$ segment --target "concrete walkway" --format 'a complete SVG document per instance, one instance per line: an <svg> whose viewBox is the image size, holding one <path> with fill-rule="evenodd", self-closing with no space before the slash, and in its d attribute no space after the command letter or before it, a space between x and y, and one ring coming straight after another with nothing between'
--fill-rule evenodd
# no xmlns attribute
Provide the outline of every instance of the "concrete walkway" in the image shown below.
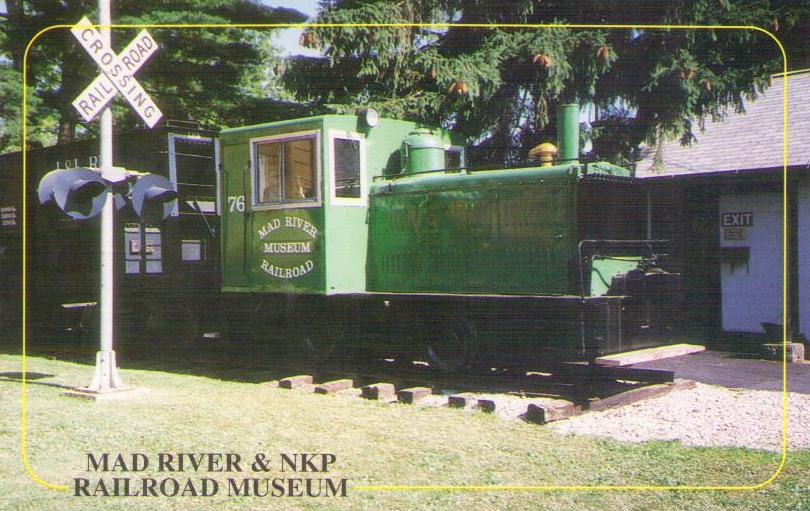
<svg viewBox="0 0 810 511"><path fill-rule="evenodd" d="M733 353L706 351L700 353L636 364L630 367L675 371L675 378L685 378L705 383L719 385L731 388L742 388L778 391L782 390L782 362L735 358ZM806 394L810 394L810 364L787 364L788 382L788 391Z"/></svg>

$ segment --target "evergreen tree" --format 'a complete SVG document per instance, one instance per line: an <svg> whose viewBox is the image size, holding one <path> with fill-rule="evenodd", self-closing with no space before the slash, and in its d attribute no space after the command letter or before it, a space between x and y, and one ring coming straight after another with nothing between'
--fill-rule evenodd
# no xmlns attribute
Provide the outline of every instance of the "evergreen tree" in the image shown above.
<svg viewBox="0 0 810 511"><path fill-rule="evenodd" d="M446 27L385 27L317 28L302 35L303 44L322 49L322 58L298 57L291 60L283 80L302 100L337 111L351 111L362 105L378 109L383 115L454 127L478 145L472 160L511 162L525 157L526 148L552 136L555 104L574 101L593 105L598 115L592 133L595 151L602 157L625 163L640 142L663 135L680 136L686 143L693 135L692 119L719 118L727 107L741 108L743 98L752 98L768 86L770 74L781 71L781 56L774 41L762 33L750 30L556 29ZM526 23L757 25L781 37L797 68L810 64L806 47L810 17L810 1L732 0L514 0L506 2L491 0L334 0L322 2L318 23Z"/></svg>
<svg viewBox="0 0 810 511"><path fill-rule="evenodd" d="M268 68L278 56L276 49L270 44L270 30L218 29L149 29L161 48L135 76L163 111L165 119L191 119L205 124L222 125L238 125L279 114L273 102L267 100ZM31 49L28 60L29 106L29 136L33 145L71 141L77 133L92 135L98 123L82 123L71 103L100 71L67 29L56 29L41 36ZM37 32L50 25L75 23L85 15L97 22L97 2L93 0L6 0L7 14L2 22L0 36L0 150L19 149L21 133L20 113L22 60L26 45ZM130 24L294 23L304 21L306 16L295 10L269 7L257 0L120 0L112 2L113 24ZM137 125L139 120L120 97L112 102L117 127L126 128ZM139 31L115 29L112 34L114 51L120 51Z"/></svg>

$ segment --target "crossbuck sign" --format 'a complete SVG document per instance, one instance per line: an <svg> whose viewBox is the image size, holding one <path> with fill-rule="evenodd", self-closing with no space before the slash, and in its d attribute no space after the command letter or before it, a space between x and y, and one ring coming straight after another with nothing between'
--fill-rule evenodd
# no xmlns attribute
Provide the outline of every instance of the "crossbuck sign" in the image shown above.
<svg viewBox="0 0 810 511"><path fill-rule="evenodd" d="M147 125L151 128L160 120L163 114L133 75L159 47L147 31L143 30L117 55L105 44L99 31L92 26L92 22L85 16L71 29L72 33L94 60L102 71L80 95L72 103L84 120L89 122L110 102L118 91L122 94Z"/></svg>

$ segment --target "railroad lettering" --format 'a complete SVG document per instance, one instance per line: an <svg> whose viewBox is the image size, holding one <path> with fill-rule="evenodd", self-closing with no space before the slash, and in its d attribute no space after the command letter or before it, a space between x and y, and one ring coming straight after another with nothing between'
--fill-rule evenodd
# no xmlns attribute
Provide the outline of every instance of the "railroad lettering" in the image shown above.
<svg viewBox="0 0 810 511"><path fill-rule="evenodd" d="M163 472L182 472L190 470L197 472L201 471L216 472L241 472L241 456L233 453L158 453L158 471Z"/></svg>
<svg viewBox="0 0 810 511"><path fill-rule="evenodd" d="M264 243L264 253L267 254L292 253L312 253L311 242L282 242L280 243Z"/></svg>
<svg viewBox="0 0 810 511"><path fill-rule="evenodd" d="M269 221L257 231L258 236L263 240L267 235L281 227L281 220L277 218Z"/></svg>
<svg viewBox="0 0 810 511"><path fill-rule="evenodd" d="M317 237L318 230L313 224L306 220L298 217L291 217L287 216L289 217L285 217L285 226L299 229L306 233L314 239Z"/></svg>
<svg viewBox="0 0 810 511"><path fill-rule="evenodd" d="M157 46L147 31L142 31L118 56L112 51L95 28L88 26L92 23L85 17L71 30L100 67L103 74L92 83L101 81L110 83L121 92L149 127L153 127L162 115L160 111L132 74L149 56L157 50ZM91 88L85 91L74 101L74 105L87 121L91 120L115 94L99 97L96 92L97 100L88 100L85 96L93 88L91 83Z"/></svg>
<svg viewBox="0 0 810 511"><path fill-rule="evenodd" d="M347 479L295 478L286 479L282 478L248 478L237 481L233 479L228 480L228 496L263 497L324 497L347 496Z"/></svg>
<svg viewBox="0 0 810 511"><path fill-rule="evenodd" d="M336 460L336 455L327 453L315 454L302 453L289 455L281 453L281 472L289 470L304 472L329 472L329 465L333 464Z"/></svg>
<svg viewBox="0 0 810 511"><path fill-rule="evenodd" d="M314 268L314 264L312 260L308 260L302 264L291 268L289 267L283 267L277 266L263 259L261 265L261 269L266 273L278 278L287 279L297 278L307 274Z"/></svg>
<svg viewBox="0 0 810 511"><path fill-rule="evenodd" d="M136 453L131 454L128 464L123 454L119 454L112 459L112 463L110 463L110 455L107 453L103 453L97 458L91 453L87 453L87 471L100 471L105 472L109 471L134 472L146 470L149 465L149 460L144 454Z"/></svg>
<svg viewBox="0 0 810 511"><path fill-rule="evenodd" d="M152 497L162 496L167 497L209 497L217 494L219 490L219 484L216 480L209 478L179 480L172 478L160 479L144 478L133 480L126 478L118 478L91 480L84 478L75 478L73 495L91 497L133 497L137 496Z"/></svg>

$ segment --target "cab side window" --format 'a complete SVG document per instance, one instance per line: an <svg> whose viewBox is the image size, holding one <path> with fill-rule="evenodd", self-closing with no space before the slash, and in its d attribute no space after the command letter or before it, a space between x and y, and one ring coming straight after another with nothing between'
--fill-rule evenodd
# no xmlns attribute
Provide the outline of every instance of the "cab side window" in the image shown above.
<svg viewBox="0 0 810 511"><path fill-rule="evenodd" d="M365 206L368 192L368 184L366 174L366 139L361 135L350 131L333 130L329 131L328 148L330 167L329 171L330 181L329 185L331 200L331 204L339 206Z"/></svg>
<svg viewBox="0 0 810 511"><path fill-rule="evenodd" d="M465 165L464 158L464 154L463 147L459 146L450 146L445 149L445 168L450 169L454 169L463 168Z"/></svg>
<svg viewBox="0 0 810 511"><path fill-rule="evenodd" d="M340 198L361 198L361 179L360 156L360 141L351 139L341 138L333 138L334 147L335 191L335 197Z"/></svg>
<svg viewBox="0 0 810 511"><path fill-rule="evenodd" d="M297 136L264 141L254 142L254 163L256 173L255 204L280 204L317 201L318 192L316 135Z"/></svg>

